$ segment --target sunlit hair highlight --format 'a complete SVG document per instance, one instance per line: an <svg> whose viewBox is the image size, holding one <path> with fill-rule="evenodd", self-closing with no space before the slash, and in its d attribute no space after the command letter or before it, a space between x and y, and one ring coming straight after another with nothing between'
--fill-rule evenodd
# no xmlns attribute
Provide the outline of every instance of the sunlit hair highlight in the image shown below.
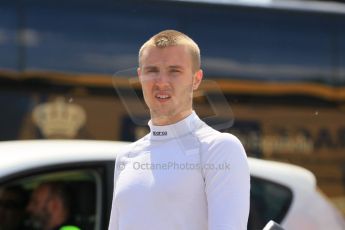
<svg viewBox="0 0 345 230"><path fill-rule="evenodd" d="M143 44L139 51L139 67L141 64L141 57L143 53L144 50L148 47L152 47L163 48L171 46L184 45L187 47L191 54L192 61L193 65L193 71L196 71L200 69L200 50L197 44L189 37L183 33L180 32L175 30L164 30L155 35Z"/></svg>

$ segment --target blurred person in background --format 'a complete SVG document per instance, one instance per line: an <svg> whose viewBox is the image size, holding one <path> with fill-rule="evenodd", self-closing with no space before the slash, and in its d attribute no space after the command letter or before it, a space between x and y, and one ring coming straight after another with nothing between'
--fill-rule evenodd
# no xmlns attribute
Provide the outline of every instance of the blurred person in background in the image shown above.
<svg viewBox="0 0 345 230"><path fill-rule="evenodd" d="M0 188L0 230L22 230L24 229L23 225L25 217L25 209L28 199L27 193L22 187L18 186L7 186L9 187Z"/></svg>
<svg viewBox="0 0 345 230"><path fill-rule="evenodd" d="M46 182L39 185L33 192L31 198L27 207L27 210L30 216L29 222L29 226L34 229L41 230L77 230L80 229L72 224L70 212L71 208L71 197L69 192L66 186L61 182Z"/></svg>

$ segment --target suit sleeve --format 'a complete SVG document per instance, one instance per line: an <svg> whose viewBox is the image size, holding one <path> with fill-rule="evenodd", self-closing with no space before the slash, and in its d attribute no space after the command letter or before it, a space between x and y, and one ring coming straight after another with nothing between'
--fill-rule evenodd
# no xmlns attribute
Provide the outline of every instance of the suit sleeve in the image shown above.
<svg viewBox="0 0 345 230"><path fill-rule="evenodd" d="M239 140L233 135L222 133L211 144L203 157L203 162L205 181L205 188L208 205L208 230L246 230L248 221L250 202L250 174L245 150Z"/></svg>

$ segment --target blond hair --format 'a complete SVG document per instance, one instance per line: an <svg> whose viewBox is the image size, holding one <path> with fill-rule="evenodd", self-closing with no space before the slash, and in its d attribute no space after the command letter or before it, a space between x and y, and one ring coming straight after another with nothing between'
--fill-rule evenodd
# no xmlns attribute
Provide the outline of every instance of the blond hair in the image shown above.
<svg viewBox="0 0 345 230"><path fill-rule="evenodd" d="M192 62L193 66L193 70L196 71L200 69L200 50L197 44L189 37L181 32L174 30L164 30L155 35L143 44L139 51L139 56L138 58L139 62L139 67L141 63L141 57L144 50L148 47L154 47L163 48L171 46L181 45L185 45L189 50L191 54Z"/></svg>

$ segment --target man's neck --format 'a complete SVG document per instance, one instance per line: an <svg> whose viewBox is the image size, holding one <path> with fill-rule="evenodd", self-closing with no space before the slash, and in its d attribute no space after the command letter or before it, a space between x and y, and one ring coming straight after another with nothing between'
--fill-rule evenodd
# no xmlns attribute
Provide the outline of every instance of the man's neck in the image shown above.
<svg viewBox="0 0 345 230"><path fill-rule="evenodd" d="M189 116L192 112L194 110L190 109L177 114L171 115L159 115L151 114L151 120L153 125L160 126L169 125L174 124L184 119Z"/></svg>

